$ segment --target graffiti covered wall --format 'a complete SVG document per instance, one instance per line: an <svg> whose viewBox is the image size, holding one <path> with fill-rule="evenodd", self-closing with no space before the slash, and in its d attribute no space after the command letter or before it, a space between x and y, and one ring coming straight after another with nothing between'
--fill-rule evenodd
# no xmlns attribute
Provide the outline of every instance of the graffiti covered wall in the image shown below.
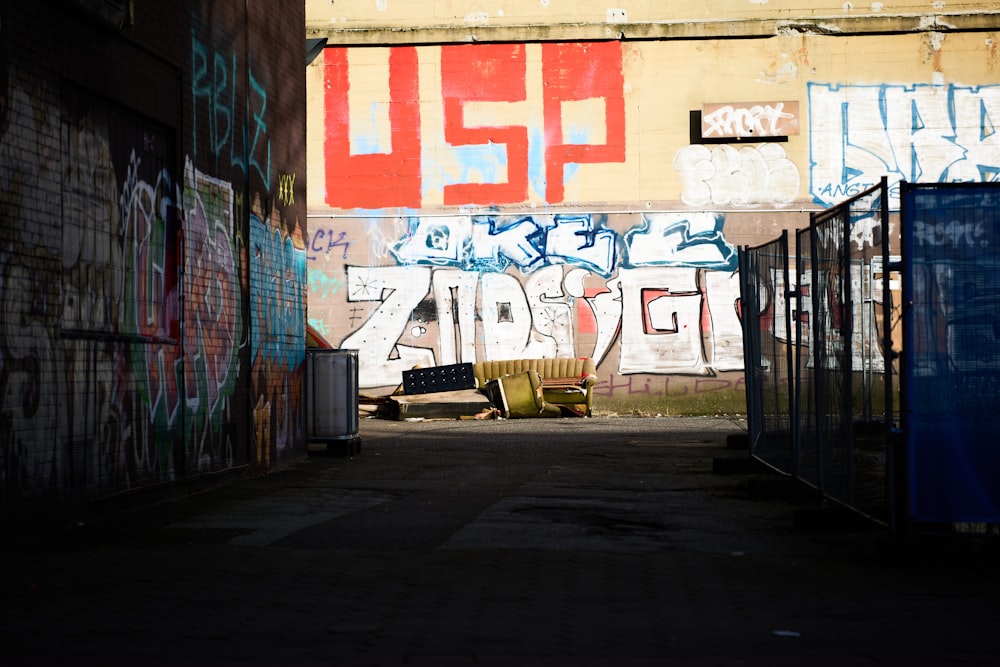
<svg viewBox="0 0 1000 667"><path fill-rule="evenodd" d="M996 180L1000 153L993 122L1000 117L996 34L928 32L893 36L778 34L763 40L540 42L329 48L308 70L310 234L307 238L309 321L337 345L360 349L362 387L394 387L412 366L528 356L592 356L600 362L596 406L620 397L741 390L743 364L736 248L766 242L808 224L808 215L888 178L894 190L900 180ZM862 223L856 238L861 245L873 229Z"/></svg>
<svg viewBox="0 0 1000 667"><path fill-rule="evenodd" d="M302 229L304 192L293 179L305 169L302 59L270 47L282 39L300 39L303 16L293 8L282 18L243 15L243 3L142 8L115 26L73 7L53 17L25 5L5 4L0 22L0 264L0 496L5 514L64 506L228 470L263 472L306 450L301 416L305 345L305 247ZM65 40L67 58L39 52L35 36L42 28L55 39ZM270 90L279 89L300 104L278 102ZM260 60L247 58L246 44L259 44ZM90 47L95 40L110 44L106 54Z"/></svg>
<svg viewBox="0 0 1000 667"><path fill-rule="evenodd" d="M388 237L369 241L375 253L391 260L377 265L351 264L346 252L327 262L331 249L318 238L335 235L349 250L351 236L342 229L314 224L309 281L311 294L339 295L347 302L343 317L355 326L341 346L362 351L361 386L372 387L398 384L399 372L414 367L490 359L533 357L580 356L580 349L603 361L622 340L630 341L618 364L623 373L650 372L708 375L713 369L727 371L742 368L735 304L739 286L728 280L707 275L731 276L736 252L721 239L715 216L650 215L624 236L613 231L603 216L573 215L530 216L456 216L399 220ZM344 277L324 271L323 263L344 267ZM635 250L627 260L618 258L618 247ZM344 226L359 225L371 232L365 220L350 220ZM380 224L376 234L386 233L387 224ZM323 320L314 325L325 330Z"/></svg>

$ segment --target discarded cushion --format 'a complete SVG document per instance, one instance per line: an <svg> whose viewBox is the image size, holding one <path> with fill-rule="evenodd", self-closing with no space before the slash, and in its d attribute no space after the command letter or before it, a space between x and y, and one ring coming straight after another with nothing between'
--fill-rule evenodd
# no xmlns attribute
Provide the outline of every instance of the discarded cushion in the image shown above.
<svg viewBox="0 0 1000 667"><path fill-rule="evenodd" d="M541 377L536 371L528 370L523 372L499 377L489 382L487 388L487 394L492 397L504 416L508 418L524 418L544 416L560 416L561 412L558 407L546 403L543 399Z"/></svg>

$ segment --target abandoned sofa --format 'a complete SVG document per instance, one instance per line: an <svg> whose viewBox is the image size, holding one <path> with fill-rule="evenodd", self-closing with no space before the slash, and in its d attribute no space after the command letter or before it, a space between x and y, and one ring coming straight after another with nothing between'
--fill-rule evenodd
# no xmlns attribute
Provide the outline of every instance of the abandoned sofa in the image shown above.
<svg viewBox="0 0 1000 667"><path fill-rule="evenodd" d="M546 416L560 416L566 411L582 416L592 416L593 386L597 383L596 364L592 358L539 358L490 361L482 361L472 364L477 386L489 394L493 391L502 393L511 417Z"/></svg>

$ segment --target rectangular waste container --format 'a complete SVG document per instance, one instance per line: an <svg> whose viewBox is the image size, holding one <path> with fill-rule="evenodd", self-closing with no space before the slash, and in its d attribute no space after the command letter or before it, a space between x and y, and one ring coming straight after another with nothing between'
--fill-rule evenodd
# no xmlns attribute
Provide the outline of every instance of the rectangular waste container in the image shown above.
<svg viewBox="0 0 1000 667"><path fill-rule="evenodd" d="M327 452L353 456L360 453L361 439L359 434L358 377L358 349L307 349L307 419L309 443L325 444Z"/></svg>

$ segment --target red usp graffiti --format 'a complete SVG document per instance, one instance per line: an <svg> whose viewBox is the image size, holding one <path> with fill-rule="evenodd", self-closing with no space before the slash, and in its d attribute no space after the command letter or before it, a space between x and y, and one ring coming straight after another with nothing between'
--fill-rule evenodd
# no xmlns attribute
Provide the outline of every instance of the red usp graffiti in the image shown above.
<svg viewBox="0 0 1000 667"><path fill-rule="evenodd" d="M427 205L425 189L435 186L427 176L442 170L442 160L453 159L459 163L441 193L445 205L485 205L526 203L533 187L546 203L563 203L567 180L574 164L625 162L626 128L621 44L615 43L554 43L540 45L540 63L530 61L524 44L474 44L436 47L440 56L441 98L423 99L420 82L423 55L433 53L433 48L393 47L387 50L388 132L383 145L368 145L357 139L361 130L352 127L349 97L352 79L363 75L352 71L347 48L325 48L325 119L326 201L332 207L345 209L420 208ZM522 103L529 109L542 109L541 117L531 117L530 112L517 116L521 123L500 122L495 126L471 122L466 115L472 103ZM590 128L566 127L563 108L575 102L597 101L603 110L602 126L592 133L603 140L587 138ZM438 145L436 135L425 136L421 109L435 103L442 106L444 148ZM478 158L474 148L492 150L502 145L498 167ZM530 86L528 67L541 68L542 86ZM473 174L504 172L491 182L475 182ZM537 151L530 141L542 142Z"/></svg>

